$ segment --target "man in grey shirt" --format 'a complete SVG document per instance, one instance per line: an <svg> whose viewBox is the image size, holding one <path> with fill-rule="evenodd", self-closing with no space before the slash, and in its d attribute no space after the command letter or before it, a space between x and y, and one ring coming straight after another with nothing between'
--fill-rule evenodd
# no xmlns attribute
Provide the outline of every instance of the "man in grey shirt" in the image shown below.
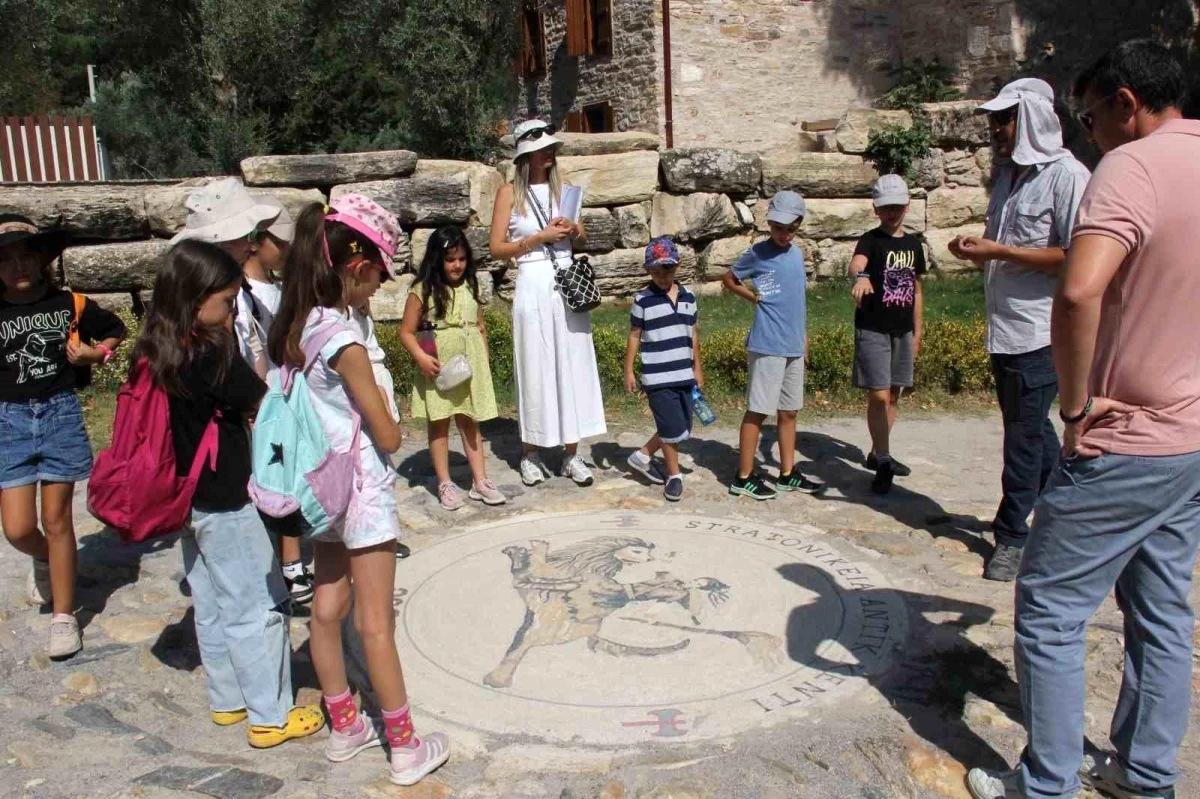
<svg viewBox="0 0 1200 799"><path fill-rule="evenodd" d="M957 237L948 245L953 254L984 266L987 309L987 339L1004 425L1003 497L992 525L997 545L983 572L987 580L1014 581L1029 532L1028 517L1059 456L1060 444L1048 414L1058 389L1050 347L1050 313L1080 201L1091 175L1062 144L1062 128L1054 109L1054 92L1046 82L1033 78L1014 81L977 110L987 112L996 166L985 237Z"/></svg>

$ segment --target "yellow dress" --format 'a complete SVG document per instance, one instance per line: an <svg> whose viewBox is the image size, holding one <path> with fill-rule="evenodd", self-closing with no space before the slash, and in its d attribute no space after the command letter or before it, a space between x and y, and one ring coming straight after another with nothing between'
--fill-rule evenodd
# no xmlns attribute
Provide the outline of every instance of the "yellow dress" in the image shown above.
<svg viewBox="0 0 1200 799"><path fill-rule="evenodd" d="M465 354L471 368L472 375L470 379L446 392L439 391L433 381L418 373L413 386L411 409L413 417L439 421L460 414L481 422L494 418L498 415L490 367L486 355L485 343L477 325L479 306L464 282L451 290L445 318L428 320L434 322L438 361L444 365L456 354ZM409 292L425 301L425 285L417 282ZM430 302L429 314L434 313Z"/></svg>

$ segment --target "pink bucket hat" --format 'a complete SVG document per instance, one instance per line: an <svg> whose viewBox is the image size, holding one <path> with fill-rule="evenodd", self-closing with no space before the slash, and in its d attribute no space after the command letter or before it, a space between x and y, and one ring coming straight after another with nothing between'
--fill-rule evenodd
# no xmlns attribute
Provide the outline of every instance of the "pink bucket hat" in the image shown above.
<svg viewBox="0 0 1200 799"><path fill-rule="evenodd" d="M346 193L330 203L330 209L326 216L326 220L344 224L365 236L380 250L382 261L389 279L395 279L396 275L393 259L396 251L400 233L400 227L396 216L368 197L357 193Z"/></svg>

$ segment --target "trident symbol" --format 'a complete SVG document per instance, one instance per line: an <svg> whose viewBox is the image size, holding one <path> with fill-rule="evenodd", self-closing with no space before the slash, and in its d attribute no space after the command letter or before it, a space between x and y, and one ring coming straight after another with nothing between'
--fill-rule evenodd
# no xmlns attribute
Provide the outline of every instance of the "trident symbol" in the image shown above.
<svg viewBox="0 0 1200 799"><path fill-rule="evenodd" d="M628 528L637 526L639 520L635 515L626 513L619 516L613 522L618 528Z"/></svg>
<svg viewBox="0 0 1200 799"><path fill-rule="evenodd" d="M622 722L622 727L658 727L657 731L651 734L656 737L662 737L666 738L686 736L688 730L681 725L685 724L682 711L675 709L664 709L649 712L648 715L655 717L655 721Z"/></svg>

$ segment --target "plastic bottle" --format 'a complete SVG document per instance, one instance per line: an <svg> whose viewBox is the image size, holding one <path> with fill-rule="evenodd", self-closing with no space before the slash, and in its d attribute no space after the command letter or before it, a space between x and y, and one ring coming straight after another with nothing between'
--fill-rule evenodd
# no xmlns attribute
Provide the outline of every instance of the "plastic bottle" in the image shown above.
<svg viewBox="0 0 1200 799"><path fill-rule="evenodd" d="M698 386L693 386L692 392L693 406L695 416L700 421L702 425L707 426L713 424L716 420L716 416L704 398Z"/></svg>

